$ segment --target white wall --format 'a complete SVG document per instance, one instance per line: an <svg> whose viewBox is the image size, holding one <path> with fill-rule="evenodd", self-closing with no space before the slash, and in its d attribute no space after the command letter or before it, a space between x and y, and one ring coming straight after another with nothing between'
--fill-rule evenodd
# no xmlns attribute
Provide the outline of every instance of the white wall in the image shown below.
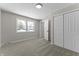
<svg viewBox="0 0 79 59"><path fill-rule="evenodd" d="M0 11L0 48L1 46L1 9Z"/></svg>
<svg viewBox="0 0 79 59"><path fill-rule="evenodd" d="M42 21L44 24L44 39L48 40L48 22L49 20L47 18L46 20L42 20Z"/></svg>
<svg viewBox="0 0 79 59"><path fill-rule="evenodd" d="M79 10L79 4L75 4L73 5L72 5L68 7L58 10L53 13L46 18L47 19L49 19L51 23L51 28L50 26L51 32L51 43L52 45L54 41L54 37L52 36L54 36L53 33L54 33L53 28L54 30L53 26L54 22L53 23L54 17L52 16L56 16L61 14L61 15L65 13L71 12L75 10Z"/></svg>
<svg viewBox="0 0 79 59"><path fill-rule="evenodd" d="M26 17L25 17L18 15L8 12L4 11L1 11L1 15L2 25L1 23L2 27L2 40L1 41L3 45L4 43L18 40L21 40L26 39L24 40L33 39L37 39L39 36L39 30L38 26L39 28L38 24L39 26L39 21L37 21L33 19ZM35 22L35 32L22 32L24 33L20 32L22 33L16 33L16 18L22 19L26 19L24 20L29 21L30 20Z"/></svg>

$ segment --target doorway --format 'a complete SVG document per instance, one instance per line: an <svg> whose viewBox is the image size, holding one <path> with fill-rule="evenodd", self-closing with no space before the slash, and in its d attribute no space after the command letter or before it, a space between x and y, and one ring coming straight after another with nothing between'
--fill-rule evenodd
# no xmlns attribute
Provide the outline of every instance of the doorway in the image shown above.
<svg viewBox="0 0 79 59"><path fill-rule="evenodd" d="M44 39L49 40L47 41L51 41L50 36L50 20L44 20Z"/></svg>

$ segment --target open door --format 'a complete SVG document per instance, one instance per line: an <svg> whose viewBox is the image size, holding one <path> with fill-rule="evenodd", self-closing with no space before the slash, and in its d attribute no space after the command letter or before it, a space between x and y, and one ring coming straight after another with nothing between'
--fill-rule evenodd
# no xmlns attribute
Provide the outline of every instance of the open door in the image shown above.
<svg viewBox="0 0 79 59"><path fill-rule="evenodd" d="M54 19L54 44L58 46L63 47L63 15L57 15L59 16L55 16Z"/></svg>
<svg viewBox="0 0 79 59"><path fill-rule="evenodd" d="M50 27L49 29L50 25L49 20L44 20L44 38L49 41L50 41Z"/></svg>

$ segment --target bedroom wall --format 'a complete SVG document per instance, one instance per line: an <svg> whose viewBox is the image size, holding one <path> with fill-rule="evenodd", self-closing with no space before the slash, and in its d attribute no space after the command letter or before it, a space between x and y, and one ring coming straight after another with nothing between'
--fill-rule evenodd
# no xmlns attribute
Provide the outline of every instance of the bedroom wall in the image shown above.
<svg viewBox="0 0 79 59"><path fill-rule="evenodd" d="M0 48L1 46L1 9L0 11Z"/></svg>
<svg viewBox="0 0 79 59"><path fill-rule="evenodd" d="M30 18L22 16L16 14L10 13L12 12L7 12L2 10L1 13L1 18L2 22L1 20L2 24L1 23L2 27L2 41L1 39L2 45L6 43L7 42L11 42L21 40L35 39L37 39L39 36L39 23L41 23L37 20ZM16 33L16 20L17 18L21 19L25 19L27 21L31 20L31 21L35 22L35 32L22 32Z"/></svg>

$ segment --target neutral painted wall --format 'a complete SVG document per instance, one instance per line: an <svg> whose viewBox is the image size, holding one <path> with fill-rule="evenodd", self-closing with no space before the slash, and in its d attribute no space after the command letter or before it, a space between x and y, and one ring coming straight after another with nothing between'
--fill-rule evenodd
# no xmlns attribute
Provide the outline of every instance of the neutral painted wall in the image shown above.
<svg viewBox="0 0 79 59"><path fill-rule="evenodd" d="M8 12L4 11L1 11L1 15L2 25L1 23L2 27L2 41L1 39L2 44L7 43L5 42L10 42L20 40L26 39L24 40L33 39L37 39L39 36L39 27L38 29L39 25L40 22L34 19L33 19L26 17L25 17L18 15ZM26 19L24 20L29 21L30 20L35 22L35 32L26 32L16 33L16 18L22 19Z"/></svg>
<svg viewBox="0 0 79 59"><path fill-rule="evenodd" d="M0 48L1 46L1 9L0 11Z"/></svg>
<svg viewBox="0 0 79 59"><path fill-rule="evenodd" d="M40 33L38 34L40 34L40 38L44 38L44 21L43 23L41 19L40 23L40 27L39 25L40 29Z"/></svg>

